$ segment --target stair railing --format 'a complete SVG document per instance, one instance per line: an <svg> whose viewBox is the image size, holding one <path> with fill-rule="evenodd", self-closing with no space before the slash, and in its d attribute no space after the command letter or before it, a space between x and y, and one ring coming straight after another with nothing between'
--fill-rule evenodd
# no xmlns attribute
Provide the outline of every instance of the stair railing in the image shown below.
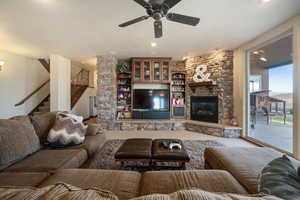
<svg viewBox="0 0 300 200"><path fill-rule="evenodd" d="M72 85L81 86L88 86L89 84L89 71L82 69L81 71L74 76L72 77L71 82Z"/></svg>
<svg viewBox="0 0 300 200"><path fill-rule="evenodd" d="M15 107L22 105L27 101L34 95L38 92L46 85L50 82L50 79L46 81L40 86L24 98L19 102L16 104L15 103Z"/></svg>
<svg viewBox="0 0 300 200"><path fill-rule="evenodd" d="M82 69L81 71L74 76L72 77L71 82L71 108L73 108L76 104L80 98L81 96L88 87L89 85L89 71Z"/></svg>

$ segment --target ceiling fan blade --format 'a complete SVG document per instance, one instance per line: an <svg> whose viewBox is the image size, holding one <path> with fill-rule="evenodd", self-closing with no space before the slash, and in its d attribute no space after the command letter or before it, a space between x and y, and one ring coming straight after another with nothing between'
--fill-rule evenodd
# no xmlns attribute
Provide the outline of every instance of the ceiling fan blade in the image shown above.
<svg viewBox="0 0 300 200"><path fill-rule="evenodd" d="M119 27L124 27L137 23L148 19L150 17L148 16L144 16L137 18L124 23L119 25Z"/></svg>
<svg viewBox="0 0 300 200"><path fill-rule="evenodd" d="M147 8L151 7L151 4L150 4L144 0L134 0L134 1L145 8Z"/></svg>
<svg viewBox="0 0 300 200"><path fill-rule="evenodd" d="M169 8L168 9L174 8L173 7L179 3L179 2L183 0L165 0L164 5L165 5Z"/></svg>
<svg viewBox="0 0 300 200"><path fill-rule="evenodd" d="M181 23L183 24L195 26L199 24L200 20L199 18L188 16L174 13L170 13L167 15L167 19L171 21Z"/></svg>
<svg viewBox="0 0 300 200"><path fill-rule="evenodd" d="M162 25L162 21L159 20L154 22L154 26L155 38L161 38L163 35Z"/></svg>

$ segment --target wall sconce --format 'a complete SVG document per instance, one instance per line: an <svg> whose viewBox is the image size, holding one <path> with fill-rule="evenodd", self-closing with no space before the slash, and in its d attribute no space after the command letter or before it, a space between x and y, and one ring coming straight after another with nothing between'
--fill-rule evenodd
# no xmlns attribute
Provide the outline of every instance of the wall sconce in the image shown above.
<svg viewBox="0 0 300 200"><path fill-rule="evenodd" d="M5 63L5 62L0 60L0 70L1 72L3 67Z"/></svg>

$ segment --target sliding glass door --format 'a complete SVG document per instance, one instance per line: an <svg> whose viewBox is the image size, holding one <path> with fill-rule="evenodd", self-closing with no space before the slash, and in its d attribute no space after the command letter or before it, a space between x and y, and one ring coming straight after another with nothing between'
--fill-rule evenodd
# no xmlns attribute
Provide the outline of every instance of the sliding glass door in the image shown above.
<svg viewBox="0 0 300 200"><path fill-rule="evenodd" d="M287 34L274 41L259 47L248 52L248 105L248 136L263 143L267 144L291 153L293 152L293 115L294 111L293 104L293 79L294 73L292 45L293 35L291 34Z"/></svg>

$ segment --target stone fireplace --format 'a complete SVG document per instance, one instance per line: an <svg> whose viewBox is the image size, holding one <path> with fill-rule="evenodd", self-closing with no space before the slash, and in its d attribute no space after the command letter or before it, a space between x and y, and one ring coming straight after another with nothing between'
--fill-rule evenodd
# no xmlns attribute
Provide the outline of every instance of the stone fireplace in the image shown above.
<svg viewBox="0 0 300 200"><path fill-rule="evenodd" d="M187 86L186 92L187 98L187 119L193 119L192 112L192 100L196 97L203 97L204 99L209 97L218 99L218 120L214 119L215 123L221 124L225 125L229 123L230 119L233 115L233 51L215 51L215 52L195 57L191 57L187 58L186 62L187 80L188 83L193 83L193 78L195 71L196 67L200 65L207 65L207 73L211 74L210 78L215 81L216 81L216 85L211 87L201 86L193 88ZM203 117L201 121L205 121Z"/></svg>
<svg viewBox="0 0 300 200"><path fill-rule="evenodd" d="M191 98L191 120L195 120L200 121L214 123L218 123L219 119L218 104L218 96L193 96Z"/></svg>

